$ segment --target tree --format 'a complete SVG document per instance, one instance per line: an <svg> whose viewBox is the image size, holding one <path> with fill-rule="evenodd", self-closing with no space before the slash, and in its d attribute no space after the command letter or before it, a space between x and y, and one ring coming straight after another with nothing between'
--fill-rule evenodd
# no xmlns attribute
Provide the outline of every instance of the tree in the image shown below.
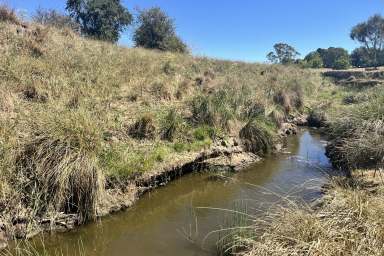
<svg viewBox="0 0 384 256"><path fill-rule="evenodd" d="M164 51L168 51L184 53L188 51L186 44L177 36L175 30L175 26L173 20L166 15L160 8L157 7L141 11L138 18L138 26L135 31L133 36L133 40L136 47L141 47L149 49L156 49Z"/></svg>
<svg viewBox="0 0 384 256"><path fill-rule="evenodd" d="M348 51L342 48L330 47L327 49L323 49L319 48L316 52L321 56L325 69L326 68L340 69L343 65L347 69L350 65L350 60Z"/></svg>
<svg viewBox="0 0 384 256"><path fill-rule="evenodd" d="M373 66L373 61L368 50L364 47L358 47L360 48L356 48L351 54L351 64L355 67L368 67Z"/></svg>
<svg viewBox="0 0 384 256"><path fill-rule="evenodd" d="M384 44L384 18L379 15L374 15L368 19L368 21L360 23L353 27L350 34L351 39L357 41L363 45L367 50L374 62L374 65L377 66L378 64L378 57L379 53L383 50Z"/></svg>
<svg viewBox="0 0 384 256"><path fill-rule="evenodd" d="M314 51L305 56L304 60L307 67L314 68L322 68L324 64L321 56L318 52Z"/></svg>
<svg viewBox="0 0 384 256"><path fill-rule="evenodd" d="M336 69L340 70L342 69L346 69L350 68L351 65L349 56L342 56L338 58L337 58L334 64L333 68Z"/></svg>
<svg viewBox="0 0 384 256"><path fill-rule="evenodd" d="M294 62L296 58L296 57L300 55L293 47L285 43L278 43L274 45L274 52L271 52L267 54L267 58L270 62L275 63L286 64L290 64Z"/></svg>
<svg viewBox="0 0 384 256"><path fill-rule="evenodd" d="M76 22L80 24L82 33L88 36L98 39L113 42L117 42L120 36L120 33L124 31L132 22L132 16L125 7L121 4L120 0L67 0L67 4L66 8L72 18L74 18Z"/></svg>
<svg viewBox="0 0 384 256"><path fill-rule="evenodd" d="M74 21L71 17L60 13L55 10L47 10L39 8L36 12L32 18L34 22L36 22L46 26L51 26L59 28L69 28L75 31L79 31L80 29L80 25Z"/></svg>

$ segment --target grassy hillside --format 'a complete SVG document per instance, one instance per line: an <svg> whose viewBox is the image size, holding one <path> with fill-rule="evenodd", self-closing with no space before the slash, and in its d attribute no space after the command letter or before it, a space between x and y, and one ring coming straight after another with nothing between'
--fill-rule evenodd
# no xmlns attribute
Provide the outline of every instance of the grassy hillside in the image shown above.
<svg viewBox="0 0 384 256"><path fill-rule="evenodd" d="M44 218L58 212L78 214L81 222L94 218L105 197L106 190L115 189L117 183L121 184L157 170L162 166L169 166L193 152L207 149L216 141L239 136L240 130L248 124L249 132L243 132L245 140L250 136L269 144L262 148L251 148L255 153L264 154L275 140L275 135L280 125L304 109L305 95L313 95L322 84L322 77L317 73L292 67L274 66L225 61L138 49L130 49L102 42L85 39L66 29L61 30L8 20L0 23L0 125L1 215L6 223L15 223Z"/></svg>

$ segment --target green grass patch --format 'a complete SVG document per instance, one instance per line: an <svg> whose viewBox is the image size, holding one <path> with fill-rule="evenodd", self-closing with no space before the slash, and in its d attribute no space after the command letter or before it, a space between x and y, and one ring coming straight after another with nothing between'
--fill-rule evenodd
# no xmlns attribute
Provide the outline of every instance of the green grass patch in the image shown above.
<svg viewBox="0 0 384 256"><path fill-rule="evenodd" d="M120 178L125 178L138 173L143 173L154 169L157 164L163 162L171 152L171 150L168 146L159 144L154 146L153 148L132 150L132 147L129 145L120 145L112 147L104 151L100 158L101 164L105 171L107 176L119 177Z"/></svg>

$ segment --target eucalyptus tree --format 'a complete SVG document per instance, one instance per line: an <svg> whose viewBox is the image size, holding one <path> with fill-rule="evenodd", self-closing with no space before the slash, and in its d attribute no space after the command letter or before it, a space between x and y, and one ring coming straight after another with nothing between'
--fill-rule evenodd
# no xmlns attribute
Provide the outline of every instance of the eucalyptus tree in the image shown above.
<svg viewBox="0 0 384 256"><path fill-rule="evenodd" d="M384 18L380 15L375 15L370 17L367 21L360 23L353 27L350 34L351 39L356 41L362 44L362 45L368 52L376 66L379 62L378 58L380 54L384 48Z"/></svg>
<svg viewBox="0 0 384 256"><path fill-rule="evenodd" d="M66 9L74 20L80 25L82 34L101 40L113 42L118 42L120 35L132 22L133 18L129 11L123 6L120 0L67 0Z"/></svg>
<svg viewBox="0 0 384 256"><path fill-rule="evenodd" d="M278 43L274 45L274 51L271 52L267 54L267 58L270 62L275 63L286 64L290 64L294 63L295 59L300 55L299 51L298 53L295 48L285 43Z"/></svg>

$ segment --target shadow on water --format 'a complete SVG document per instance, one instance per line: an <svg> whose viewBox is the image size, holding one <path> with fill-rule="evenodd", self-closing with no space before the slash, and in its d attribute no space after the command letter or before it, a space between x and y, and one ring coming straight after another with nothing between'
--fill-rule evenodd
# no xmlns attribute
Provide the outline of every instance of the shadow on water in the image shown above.
<svg viewBox="0 0 384 256"><path fill-rule="evenodd" d="M269 157L249 168L232 176L229 181L210 179L210 174L204 173L198 173L187 175L171 183L167 186L147 194L140 199L135 206L127 211L107 217L96 223L90 224L68 233L44 236L44 243L47 251L54 254L58 252L63 255L79 255L79 240L81 255L131 255L156 256L160 255L177 256L214 255L214 238L208 240L202 250L202 240L206 234L221 227L226 217L226 213L205 209L196 209L196 207L231 208L236 201L250 201L255 210L259 210L263 202L268 203L275 201L277 197L264 191L271 190L283 195L290 194L309 200L318 196L320 191L304 184L316 178L317 186L326 181L326 175L313 166L318 166L325 170L330 168L330 164L324 153L325 144L316 132L305 130L297 136L288 139L288 146L285 153Z"/></svg>

